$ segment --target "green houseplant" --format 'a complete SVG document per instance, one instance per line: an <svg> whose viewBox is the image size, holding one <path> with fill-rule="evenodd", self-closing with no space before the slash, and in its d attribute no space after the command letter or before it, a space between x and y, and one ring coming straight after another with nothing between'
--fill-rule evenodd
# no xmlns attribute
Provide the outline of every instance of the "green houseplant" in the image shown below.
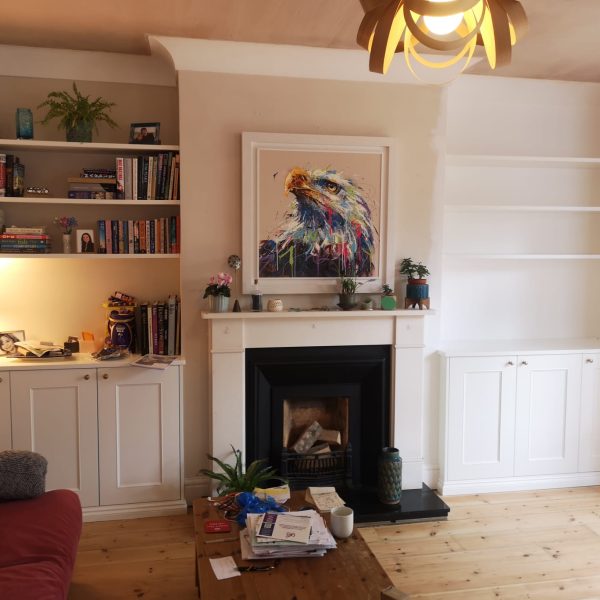
<svg viewBox="0 0 600 600"><path fill-rule="evenodd" d="M404 258L401 263L400 268L400 274L406 276L408 279L406 290L406 295L405 308L411 307L415 308L418 304L419 310L424 307L429 308L429 286L426 278L430 273L427 267L420 262L415 262L410 258Z"/></svg>
<svg viewBox="0 0 600 600"><path fill-rule="evenodd" d="M357 282L356 277L350 276L342 276L340 279L339 306L343 310L352 310L357 305L356 294L357 289L363 282Z"/></svg>
<svg viewBox="0 0 600 600"><path fill-rule="evenodd" d="M287 483L284 479L276 475L276 470L265 465L266 460L262 459L253 461L244 472L243 467L241 450L236 450L232 445L232 450L235 456L235 465L230 465L209 454L207 456L219 466L223 472L217 472L207 469L200 469L200 473L220 482L217 489L219 494L224 495L230 493L241 492L245 491L252 492L255 488L260 486L270 480L276 480L282 483Z"/></svg>
<svg viewBox="0 0 600 600"><path fill-rule="evenodd" d="M59 119L58 127L66 130L66 141L91 142L93 128L98 134L98 122L104 122L112 128L119 126L107 113L116 103L106 101L101 96L91 101L89 95L85 96L81 94L74 81L72 94L67 91L53 91L49 93L46 100L40 104L38 108L48 107L48 112L40 123L46 124L55 117Z"/></svg>

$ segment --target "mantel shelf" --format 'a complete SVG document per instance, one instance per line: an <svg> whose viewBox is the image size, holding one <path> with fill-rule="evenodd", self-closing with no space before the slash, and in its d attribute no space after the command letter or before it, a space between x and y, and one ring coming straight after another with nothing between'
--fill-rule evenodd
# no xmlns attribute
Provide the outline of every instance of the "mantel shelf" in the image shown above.
<svg viewBox="0 0 600 600"><path fill-rule="evenodd" d="M223 313L201 312L202 319L217 320L221 319L228 320L242 320L247 319L251 320L262 319L299 319L314 318L312 319L361 318L406 317L423 317L435 314L436 310L420 310L416 309L406 310L361 310L349 311L333 310L329 311L321 310L307 310L297 311L267 312L231 312Z"/></svg>
<svg viewBox="0 0 600 600"><path fill-rule="evenodd" d="M58 141L29 140L11 139L0 139L0 147L5 150L7 149L20 150L47 150L80 153L80 152L101 153L111 153L120 152L132 154L172 151L179 151L179 145L164 145L158 144L154 145L142 144L114 143L90 143Z"/></svg>

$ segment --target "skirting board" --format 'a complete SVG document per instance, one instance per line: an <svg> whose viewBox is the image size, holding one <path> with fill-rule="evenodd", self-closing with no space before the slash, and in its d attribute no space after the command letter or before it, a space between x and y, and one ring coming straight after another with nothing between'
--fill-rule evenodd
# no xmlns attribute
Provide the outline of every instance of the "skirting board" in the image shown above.
<svg viewBox="0 0 600 600"><path fill-rule="evenodd" d="M530 477L518 477L497 479L448 482L439 481L437 488L440 494L444 496L499 492L528 491L532 490L600 485L600 472L592 473L585 473L554 475Z"/></svg>
<svg viewBox="0 0 600 600"><path fill-rule="evenodd" d="M197 476L197 477L184 478L184 496L187 504L191 506L194 500L201 497L206 497L211 495L211 480L206 477Z"/></svg>
<svg viewBox="0 0 600 600"><path fill-rule="evenodd" d="M187 502L183 500L141 503L95 507L87 507L83 508L83 521L86 522L142 518L147 517L166 516L178 514L185 514L187 511Z"/></svg>

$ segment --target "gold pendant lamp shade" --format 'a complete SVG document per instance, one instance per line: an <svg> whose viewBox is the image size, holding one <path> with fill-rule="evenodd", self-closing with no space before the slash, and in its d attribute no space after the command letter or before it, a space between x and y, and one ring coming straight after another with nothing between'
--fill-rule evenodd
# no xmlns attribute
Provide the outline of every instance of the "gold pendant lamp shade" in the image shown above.
<svg viewBox="0 0 600 600"><path fill-rule="evenodd" d="M510 63L512 47L527 31L527 17L519 1L515 0L360 0L365 14L358 31L357 43L369 51L370 57L369 65L370 71L386 74L396 52L403 52L409 69L415 74L415 61L426 67L441 69L462 63L461 71L467 66L477 45L483 45L491 69ZM440 60L425 57L421 54L423 46L440 54Z"/></svg>

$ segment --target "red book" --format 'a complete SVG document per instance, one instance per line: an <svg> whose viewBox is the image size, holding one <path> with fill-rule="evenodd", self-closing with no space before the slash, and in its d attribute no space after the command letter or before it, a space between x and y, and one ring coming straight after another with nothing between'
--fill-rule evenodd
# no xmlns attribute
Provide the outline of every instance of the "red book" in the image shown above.
<svg viewBox="0 0 600 600"><path fill-rule="evenodd" d="M206 520L204 523L204 531L207 533L215 533L230 532L231 530L229 522L222 520Z"/></svg>

